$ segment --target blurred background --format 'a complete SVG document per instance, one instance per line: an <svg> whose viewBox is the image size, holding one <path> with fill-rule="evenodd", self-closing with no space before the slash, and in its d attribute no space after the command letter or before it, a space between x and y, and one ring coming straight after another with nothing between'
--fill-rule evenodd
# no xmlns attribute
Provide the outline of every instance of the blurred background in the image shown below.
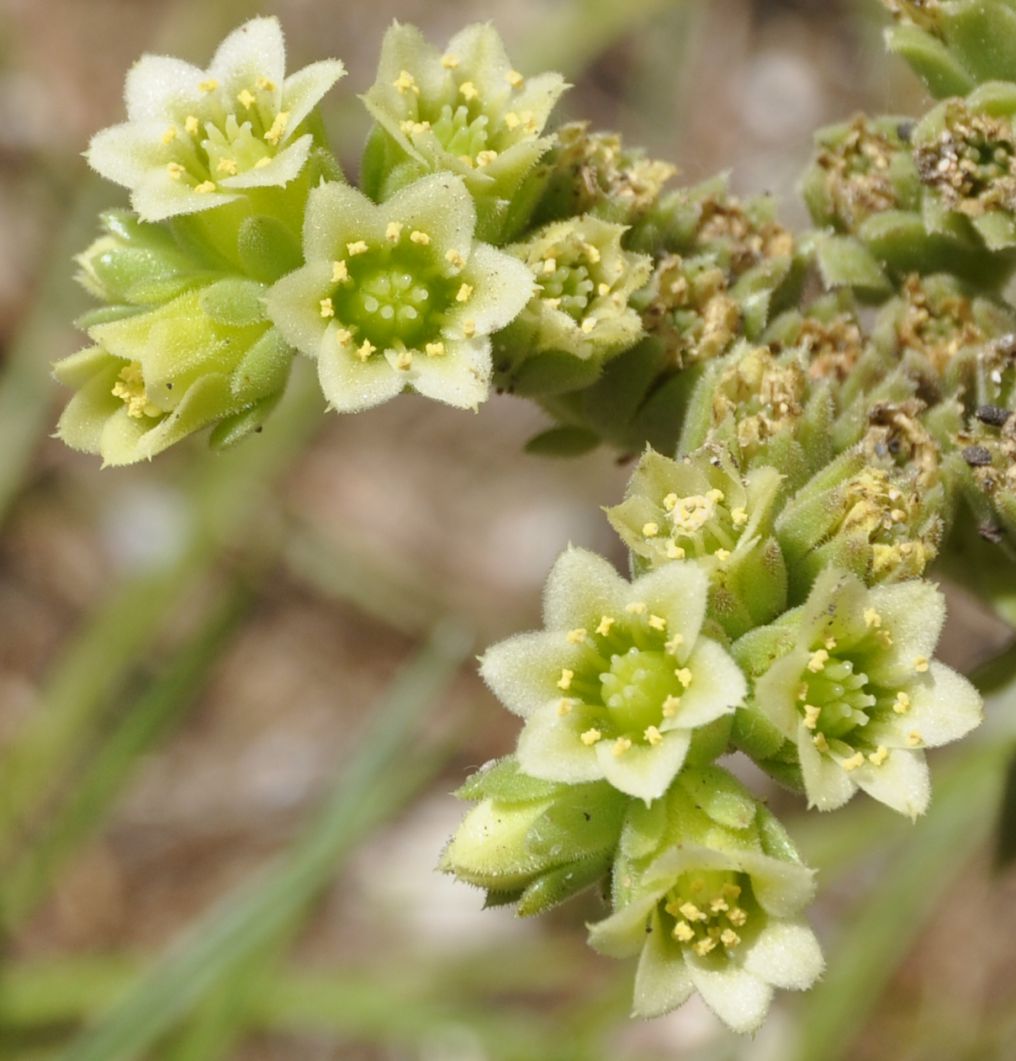
<svg viewBox="0 0 1016 1061"><path fill-rule="evenodd" d="M353 175L368 123L355 95L370 86L382 33L392 18L414 22L440 42L469 20L494 19L521 70L561 69L572 83L562 116L589 119L679 165L688 184L728 167L738 190L776 193L790 222L804 221L793 190L815 127L862 109L916 112L925 104L916 78L881 53L881 14L874 0L345 0L286 0L256 5L240 0L0 0L0 1059L319 1061L542 1059L997 1059L1016 1057L1016 874L994 872L992 846L1007 743L998 717L955 753L933 756L937 788L932 813L915 828L863 801L821 819L752 775L821 873L815 920L831 964L825 982L807 998L783 996L755 1040L732 1037L697 1000L651 1025L626 1020L633 969L588 952L582 924L602 915L592 894L533 924L482 907L482 895L433 872L441 849L463 812L450 793L483 761L511 750L517 725L474 677L474 652L538 621L540 589L550 564L568 540L625 560L599 509L619 500L629 469L604 452L569 463L526 458L520 449L544 424L530 405L496 398L478 418L406 396L362 417L328 417L307 371L262 434L227 456L208 456L198 439L138 469L107 471L49 438L63 399L47 368L83 342L68 323L88 306L69 259L94 238L96 210L127 200L88 172L80 153L95 130L122 119L122 77L141 51L172 52L204 65L224 32L256 13L278 13L286 31L291 70L324 56L342 57L350 73L326 101L326 114L341 161ZM1002 647L1002 632L970 601L955 593L948 660L966 670Z"/></svg>

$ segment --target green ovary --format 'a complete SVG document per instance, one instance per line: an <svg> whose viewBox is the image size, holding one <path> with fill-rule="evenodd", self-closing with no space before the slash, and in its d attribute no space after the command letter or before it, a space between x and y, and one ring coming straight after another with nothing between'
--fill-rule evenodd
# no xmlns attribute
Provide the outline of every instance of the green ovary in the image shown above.
<svg viewBox="0 0 1016 1061"><path fill-rule="evenodd" d="M543 299L557 300L557 307L577 321L584 317L595 295L596 284L587 267L581 263L559 265L549 272L542 268L537 273L536 279Z"/></svg>
<svg viewBox="0 0 1016 1061"><path fill-rule="evenodd" d="M632 647L623 655L615 654L610 657L610 669L599 676L603 704L608 710L610 736L627 736L641 741L648 727L659 726L663 718L663 706L668 697L679 696L683 689L675 674L675 659L663 652Z"/></svg>
<svg viewBox="0 0 1016 1061"><path fill-rule="evenodd" d="M664 922L674 940L690 948L700 957L719 951L732 952L741 942L745 927L749 923L754 905L749 878L744 873L717 871L703 871L683 874L664 898Z"/></svg>
<svg viewBox="0 0 1016 1061"><path fill-rule="evenodd" d="M866 673L856 670L852 661L831 656L817 672L807 671L802 694L804 698L800 704L807 728L830 739L846 740L869 723L869 710L877 705L877 697L869 692L869 680ZM818 662L818 654L812 657Z"/></svg>

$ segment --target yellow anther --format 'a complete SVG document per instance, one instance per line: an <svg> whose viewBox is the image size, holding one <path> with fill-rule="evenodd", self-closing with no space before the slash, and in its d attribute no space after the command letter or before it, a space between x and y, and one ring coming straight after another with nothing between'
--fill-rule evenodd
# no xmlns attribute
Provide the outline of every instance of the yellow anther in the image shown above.
<svg viewBox="0 0 1016 1061"><path fill-rule="evenodd" d="M450 53L443 56L441 60L441 64L444 68L449 70L457 68L459 65L460 61L458 57Z"/></svg>
<svg viewBox="0 0 1016 1061"><path fill-rule="evenodd" d="M597 264L601 261L601 252L596 246L587 242L583 244L583 249L590 263Z"/></svg>
<svg viewBox="0 0 1016 1061"><path fill-rule="evenodd" d="M738 945L741 941L740 936L730 928L721 931L720 940L723 945L728 948L732 948Z"/></svg>
<svg viewBox="0 0 1016 1061"><path fill-rule="evenodd" d="M443 342L439 341L425 343L425 352L428 357L437 357L445 355L445 347Z"/></svg>
<svg viewBox="0 0 1016 1061"><path fill-rule="evenodd" d="M254 165L254 169L259 169L263 168L267 166L274 160L269 156L264 156L257 160Z"/></svg>
<svg viewBox="0 0 1016 1061"><path fill-rule="evenodd" d="M884 746L879 745L876 750L876 751L867 755L869 760L873 765L878 766L882 765L887 759L889 755L888 749Z"/></svg>
<svg viewBox="0 0 1016 1061"><path fill-rule="evenodd" d="M458 91L466 101L470 101L478 97L478 92L472 81L464 81L459 86Z"/></svg>
<svg viewBox="0 0 1016 1061"><path fill-rule="evenodd" d="M678 546L672 541L668 541L666 552L667 558L675 560L685 559L686 553L682 547Z"/></svg>
<svg viewBox="0 0 1016 1061"><path fill-rule="evenodd" d="M446 251L445 258L454 268L462 268L465 264L465 260L462 254L458 251L454 249Z"/></svg>
<svg viewBox="0 0 1016 1061"><path fill-rule="evenodd" d="M716 488L713 488L706 493L706 498L714 503L720 503L724 501L725 497L724 492Z"/></svg>
<svg viewBox="0 0 1016 1061"><path fill-rule="evenodd" d="M730 558L731 554L727 549L720 548L715 551L714 556L721 563L726 563Z"/></svg>
<svg viewBox="0 0 1016 1061"><path fill-rule="evenodd" d="M676 923L672 933L674 938L680 942L689 942L695 938L695 933L693 928L685 921L680 921Z"/></svg>
<svg viewBox="0 0 1016 1061"><path fill-rule="evenodd" d="M429 245L431 241L430 235L421 230L415 229L410 233L410 241L415 244L423 246Z"/></svg>
<svg viewBox="0 0 1016 1061"><path fill-rule="evenodd" d="M195 186L194 191L200 194L207 194L215 191L216 187L214 182L210 180L206 180Z"/></svg>
<svg viewBox="0 0 1016 1061"><path fill-rule="evenodd" d="M250 90L245 88L237 96L237 100L244 108L248 109L253 106L256 101L256 98Z"/></svg>
<svg viewBox="0 0 1016 1061"><path fill-rule="evenodd" d="M474 319L468 319L463 322L462 328L463 334L466 338L471 338L475 336L476 332L476 324Z"/></svg>
<svg viewBox="0 0 1016 1061"><path fill-rule="evenodd" d="M510 70L506 75L506 80L511 87L517 89L523 85L525 80L523 75L516 70Z"/></svg>
<svg viewBox="0 0 1016 1061"><path fill-rule="evenodd" d="M734 527L738 528L743 526L747 521L747 511L742 507L738 507L731 510L731 517Z"/></svg>
<svg viewBox="0 0 1016 1061"><path fill-rule="evenodd" d="M473 286L467 283L463 283L460 287L456 294L456 301L461 302L467 302L472 295L473 291Z"/></svg>
<svg viewBox="0 0 1016 1061"><path fill-rule="evenodd" d="M494 150L488 149L479 151L476 156L476 164L481 168L490 164L496 160L498 156L498 152Z"/></svg>
<svg viewBox="0 0 1016 1061"><path fill-rule="evenodd" d="M560 307L562 300L560 297L553 297L551 298L543 298L542 300L545 305L553 309L557 309Z"/></svg>
<svg viewBox="0 0 1016 1061"><path fill-rule="evenodd" d="M180 180L186 172L184 166L176 162L167 163L167 171L173 180Z"/></svg>
<svg viewBox="0 0 1016 1061"><path fill-rule="evenodd" d="M470 169L475 168L475 159L471 155L463 154L458 156L459 161L460 161Z"/></svg>
<svg viewBox="0 0 1016 1061"><path fill-rule="evenodd" d="M616 621L613 617L605 615L600 618L598 626L596 628L596 633L601 636L608 636L612 627Z"/></svg>
<svg viewBox="0 0 1016 1061"><path fill-rule="evenodd" d="M237 162L233 158L223 157L217 162L217 172L223 173L229 176L237 174L238 170Z"/></svg>
<svg viewBox="0 0 1016 1061"><path fill-rule="evenodd" d="M135 419L146 417L158 417L162 411L148 400L141 368L137 363L129 363L120 372L111 390L113 396L122 400L125 404L128 416Z"/></svg>
<svg viewBox="0 0 1016 1061"><path fill-rule="evenodd" d="M686 689L689 687L692 682L693 676L692 672L689 668L685 667L676 669L674 673L682 687Z"/></svg>
<svg viewBox="0 0 1016 1061"><path fill-rule="evenodd" d="M584 334L589 334L597 327L597 319L591 316L583 319L580 325L580 329Z"/></svg>
<svg viewBox="0 0 1016 1061"><path fill-rule="evenodd" d="M602 739L602 733L594 727L585 731L580 735L580 739L583 744L588 747L593 745Z"/></svg>
<svg viewBox="0 0 1016 1061"><path fill-rule="evenodd" d="M826 649L831 652L837 647L837 642L835 638L829 637L824 640L823 644Z"/></svg>
<svg viewBox="0 0 1016 1061"><path fill-rule="evenodd" d="M673 695L668 695L664 701L662 707L662 715L666 718L672 718L676 716L681 704L681 699Z"/></svg>
<svg viewBox="0 0 1016 1061"><path fill-rule="evenodd" d="M848 772L858 769L864 764L865 758L863 752L856 752L854 755L842 761L842 768Z"/></svg>
<svg viewBox="0 0 1016 1061"><path fill-rule="evenodd" d="M807 700L809 692L808 684L805 682L798 687L797 694L797 699L803 703Z"/></svg>
<svg viewBox="0 0 1016 1061"><path fill-rule="evenodd" d="M895 713L900 714L905 714L910 710L911 704L911 700L908 694L903 691L898 691L894 702L892 706Z"/></svg>
<svg viewBox="0 0 1016 1061"><path fill-rule="evenodd" d="M609 295L611 289L609 284L602 282L598 284L597 289L598 294L602 297Z"/></svg>
<svg viewBox="0 0 1016 1061"><path fill-rule="evenodd" d="M684 643L684 638L681 633L675 632L664 644L665 651L672 655L676 655L678 650Z"/></svg>
<svg viewBox="0 0 1016 1061"><path fill-rule="evenodd" d="M877 628L881 626L882 622L882 618L875 608L869 607L864 610L863 617L866 625L870 628Z"/></svg>
<svg viewBox="0 0 1016 1061"><path fill-rule="evenodd" d="M742 927L747 922L748 916L746 911L739 907L733 907L726 916L729 922L737 927Z"/></svg>
<svg viewBox="0 0 1016 1061"><path fill-rule="evenodd" d="M509 130L514 130L521 124L521 120L516 112L507 112L504 117L505 124Z"/></svg>
<svg viewBox="0 0 1016 1061"><path fill-rule="evenodd" d="M575 645L584 643L587 638L587 630L584 628L576 628L571 630L566 634L566 638L569 643Z"/></svg>
<svg viewBox="0 0 1016 1061"><path fill-rule="evenodd" d="M394 221L390 221L386 226L385 235L386 239L392 242L397 242L399 239L404 226L402 222Z"/></svg>
<svg viewBox="0 0 1016 1061"><path fill-rule="evenodd" d="M320 300L319 304L320 308L320 316L323 318L329 318L334 317L335 312L332 298L328 297Z"/></svg>
<svg viewBox="0 0 1016 1061"><path fill-rule="evenodd" d="M169 126L164 132L162 138L162 144L168 144L177 138L177 130L175 126Z"/></svg>
<svg viewBox="0 0 1016 1061"><path fill-rule="evenodd" d="M679 499L676 493L671 492L666 495L663 500L663 506L666 511L671 512L674 510L678 503Z"/></svg>
<svg viewBox="0 0 1016 1061"><path fill-rule="evenodd" d="M813 743L818 750L823 753L827 753L829 750L829 745L826 737L824 733L818 731L813 738Z"/></svg>
<svg viewBox="0 0 1016 1061"><path fill-rule="evenodd" d="M264 140L270 144L277 145L285 132L289 121L289 111L279 111L276 115L270 128L264 135Z"/></svg>
<svg viewBox="0 0 1016 1061"><path fill-rule="evenodd" d="M185 131L190 135L197 135L200 127L198 118L193 115L189 115L185 118L184 125Z"/></svg>
<svg viewBox="0 0 1016 1061"><path fill-rule="evenodd" d="M573 708L573 702L569 699L563 698L558 702L557 709L557 714L562 717L566 716L572 712Z"/></svg>
<svg viewBox="0 0 1016 1061"><path fill-rule="evenodd" d="M335 334L338 345L343 346L349 345L353 339L353 335L350 330L343 328L337 329Z"/></svg>
<svg viewBox="0 0 1016 1061"><path fill-rule="evenodd" d="M805 705L804 712L804 724L808 729L815 730L817 726L821 713L821 708L813 705Z"/></svg>
<svg viewBox="0 0 1016 1061"><path fill-rule="evenodd" d="M348 266L345 260L337 260L332 262L332 268L331 279L333 283L341 283L347 281L349 278Z"/></svg>
<svg viewBox="0 0 1016 1061"><path fill-rule="evenodd" d="M663 735L655 725L651 725L645 729L643 736L650 746L656 746L663 741Z"/></svg>
<svg viewBox="0 0 1016 1061"><path fill-rule="evenodd" d="M742 888L738 885L731 882L725 882L720 890L725 897L736 900L742 895Z"/></svg>
<svg viewBox="0 0 1016 1061"><path fill-rule="evenodd" d="M813 673L818 673L822 671L829 660L829 652L825 649L819 649L812 653L807 664L807 669Z"/></svg>
<svg viewBox="0 0 1016 1061"><path fill-rule="evenodd" d="M366 338L356 352L359 359L364 362L377 350L377 347Z"/></svg>
<svg viewBox="0 0 1016 1061"><path fill-rule="evenodd" d="M704 921L708 919L707 915L702 912L694 903L687 901L680 906L679 910L683 917L690 921Z"/></svg>
<svg viewBox="0 0 1016 1061"><path fill-rule="evenodd" d="M207 93L214 91L219 87L219 82L215 79L210 79L212 78L201 81L198 86L201 91Z"/></svg>
<svg viewBox="0 0 1016 1061"><path fill-rule="evenodd" d="M647 623L650 628L662 632L666 630L667 622L665 618L659 615L651 614L648 618Z"/></svg>
<svg viewBox="0 0 1016 1061"><path fill-rule="evenodd" d="M914 659L913 663L915 670L919 673L923 673L929 670L929 661L927 657L919 656Z"/></svg>
<svg viewBox="0 0 1016 1061"><path fill-rule="evenodd" d="M256 84L259 89L263 91L272 92L276 91L276 84L265 76L261 76L257 78Z"/></svg>
<svg viewBox="0 0 1016 1061"><path fill-rule="evenodd" d="M920 732L916 730L912 730L907 735L907 744L911 747L919 747L925 742Z"/></svg>
<svg viewBox="0 0 1016 1061"><path fill-rule="evenodd" d="M541 272L544 274L549 275L554 273L557 268L557 262L555 257L549 257L542 261Z"/></svg>
<svg viewBox="0 0 1016 1061"><path fill-rule="evenodd" d="M614 743L612 749L612 754L616 757L621 757L632 747L632 743L630 739L626 737L620 737Z"/></svg>
<svg viewBox="0 0 1016 1061"><path fill-rule="evenodd" d="M368 244L363 240L355 240L357 241L348 242L346 245L347 254L352 257L359 255L368 251Z"/></svg>
<svg viewBox="0 0 1016 1061"><path fill-rule="evenodd" d="M660 529L658 523L654 522L646 522L642 528L642 533L645 537L650 538L656 537L659 533Z"/></svg>
<svg viewBox="0 0 1016 1061"><path fill-rule="evenodd" d="M561 672L561 676L557 682L557 686L563 690L567 690L570 688L574 675L574 671L565 667Z"/></svg>
<svg viewBox="0 0 1016 1061"><path fill-rule="evenodd" d="M716 946L716 941L711 936L694 943L692 948L699 956L704 957L712 951Z"/></svg>
<svg viewBox="0 0 1016 1061"><path fill-rule="evenodd" d="M625 606L626 613L636 615L642 615L646 613L648 609L646 602L642 601L634 601Z"/></svg>
<svg viewBox="0 0 1016 1061"><path fill-rule="evenodd" d="M395 361L395 366L398 370L405 371L411 368L413 359L411 350L402 350L397 353Z"/></svg>
<svg viewBox="0 0 1016 1061"><path fill-rule="evenodd" d="M393 83L393 86L401 93L413 92L419 96L420 91L413 76L407 70L403 69Z"/></svg>

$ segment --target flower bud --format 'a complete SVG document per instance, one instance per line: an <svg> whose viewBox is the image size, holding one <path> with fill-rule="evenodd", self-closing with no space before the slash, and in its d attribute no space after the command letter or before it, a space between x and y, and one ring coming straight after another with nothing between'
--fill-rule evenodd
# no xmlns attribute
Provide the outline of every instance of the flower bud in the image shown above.
<svg viewBox="0 0 1016 1061"><path fill-rule="evenodd" d="M1016 549L1016 411L996 406L980 406L967 428L956 436L955 442L960 451L956 464L961 488L977 520L981 536L990 542L1007 545L1011 551Z"/></svg>

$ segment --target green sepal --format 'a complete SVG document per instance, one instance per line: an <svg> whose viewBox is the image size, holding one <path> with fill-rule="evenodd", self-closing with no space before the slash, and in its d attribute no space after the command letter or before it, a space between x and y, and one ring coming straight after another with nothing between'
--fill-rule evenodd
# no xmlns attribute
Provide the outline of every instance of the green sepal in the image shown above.
<svg viewBox="0 0 1016 1061"><path fill-rule="evenodd" d="M302 258L299 242L294 236L290 228L277 219L269 216L256 215L244 218L239 227L237 238L237 253L244 272L253 279L265 283L271 283L300 266Z"/></svg>

